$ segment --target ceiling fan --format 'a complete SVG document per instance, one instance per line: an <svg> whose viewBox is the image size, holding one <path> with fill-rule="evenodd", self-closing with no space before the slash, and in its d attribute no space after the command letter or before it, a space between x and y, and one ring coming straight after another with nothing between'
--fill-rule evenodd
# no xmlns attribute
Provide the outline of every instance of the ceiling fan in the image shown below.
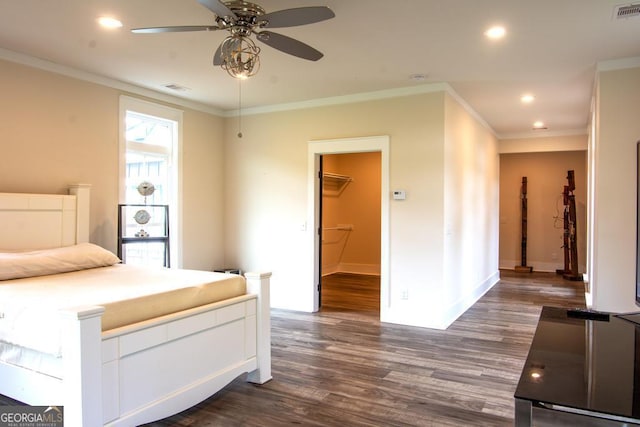
<svg viewBox="0 0 640 427"><path fill-rule="evenodd" d="M132 33L150 33L227 30L229 34L216 50L213 59L213 65L220 66L235 78L246 78L255 74L259 67L259 49L250 37L254 34L257 40L271 47L291 55L312 61L316 61L323 57L322 53L309 45L287 36L269 31L272 28L280 28L304 25L331 19L335 16L332 10L323 6L305 7L286 9L270 13L266 13L260 5L241 0L222 1L218 0L198 0L198 2L216 15L215 25L169 26L131 29Z"/></svg>

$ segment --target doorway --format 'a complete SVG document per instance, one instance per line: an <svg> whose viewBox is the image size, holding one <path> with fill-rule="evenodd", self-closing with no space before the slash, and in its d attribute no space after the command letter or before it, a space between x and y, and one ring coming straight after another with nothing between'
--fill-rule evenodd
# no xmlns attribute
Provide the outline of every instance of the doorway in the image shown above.
<svg viewBox="0 0 640 427"><path fill-rule="evenodd" d="M322 310L344 310L380 313L380 279L381 153L377 151L367 152L326 154L322 155L320 161L322 190L319 198L321 231L319 253L320 260L319 295L319 305Z"/></svg>
<svg viewBox="0 0 640 427"><path fill-rule="evenodd" d="M380 210L379 233L380 261L379 267L380 287L379 295L380 307L380 318L384 319L389 308L390 293L389 274L389 136L384 136L315 141L310 141L308 147L308 166L309 200L308 204L310 208L307 222L313 232L308 234L310 239L308 244L313 254L313 274L309 279L309 288L313 297L313 307L315 312L320 309L320 287L322 274L321 255L322 216L321 203L321 161L323 156L331 154L363 153L378 152L380 159L380 182L379 201Z"/></svg>

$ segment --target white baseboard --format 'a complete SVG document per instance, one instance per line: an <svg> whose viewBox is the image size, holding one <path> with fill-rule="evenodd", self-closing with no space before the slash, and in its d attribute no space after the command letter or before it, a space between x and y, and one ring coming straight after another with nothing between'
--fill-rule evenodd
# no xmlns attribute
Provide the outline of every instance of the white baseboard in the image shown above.
<svg viewBox="0 0 640 427"><path fill-rule="evenodd" d="M467 294L446 309L442 323L446 325L446 327L450 326L455 320L473 305L500 280L500 271L496 271L475 287L472 292Z"/></svg>
<svg viewBox="0 0 640 427"><path fill-rule="evenodd" d="M467 295L463 295L460 299L451 303L406 301L400 301L387 307L383 307L381 313L381 320L382 322L429 328L442 330L446 330L453 322L476 302L500 280L500 272L497 270L487 278L479 283ZM426 305L431 305L433 309L425 309ZM446 304L446 308L442 306Z"/></svg>
<svg viewBox="0 0 640 427"><path fill-rule="evenodd" d="M533 267L533 271L542 272L551 272L555 273L557 269L560 270L564 269L564 261L560 262L544 262L532 260L527 262L528 266ZM512 270L516 267L514 266L518 266L522 263L520 261L512 260L499 260L499 268L502 269ZM578 265L578 271L586 271L586 266L582 265Z"/></svg>
<svg viewBox="0 0 640 427"><path fill-rule="evenodd" d="M336 273L348 273L352 274L373 275L380 275L380 264L367 264L345 263L341 263L322 267L322 276L324 276Z"/></svg>

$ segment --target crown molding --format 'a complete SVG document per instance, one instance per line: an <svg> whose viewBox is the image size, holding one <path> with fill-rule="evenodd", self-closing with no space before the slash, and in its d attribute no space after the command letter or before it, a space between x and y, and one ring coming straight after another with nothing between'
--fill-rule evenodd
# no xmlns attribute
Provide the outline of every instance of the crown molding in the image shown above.
<svg viewBox="0 0 640 427"><path fill-rule="evenodd" d="M235 117L239 115L239 109L223 110L132 84L84 71L6 49L0 47L0 59L28 66L50 72L116 89L121 91L146 97L222 117ZM421 85L362 93L323 98L305 101L269 105L242 109L242 116L314 108L326 106L348 104L445 91L453 97L471 114L495 135L493 130L453 89L448 83L430 83Z"/></svg>
<svg viewBox="0 0 640 427"><path fill-rule="evenodd" d="M269 105L265 106L245 108L241 110L243 116L306 109L371 101L423 94L441 92L446 92L456 100L464 109L497 138L498 136L494 130L448 83L439 83L430 83L421 85L361 93L316 99L305 101ZM223 112L223 117L238 117L240 110L234 109Z"/></svg>
<svg viewBox="0 0 640 427"><path fill-rule="evenodd" d="M596 68L598 72L607 71L619 70L621 69L636 68L640 67L640 57L628 57L624 58L602 61L598 62Z"/></svg>
<svg viewBox="0 0 640 427"><path fill-rule="evenodd" d="M534 131L514 134L498 134L448 83L440 82L376 91L316 99L304 101L245 108L241 110L243 116L298 110L371 101L438 92L446 92L451 96L472 116L499 140L526 138L550 137L587 134L587 129L581 129L553 132ZM0 47L0 59L32 67L119 90L128 93L142 96L217 116L226 118L239 116L239 109L224 110L129 83L84 71L6 49ZM640 57L632 57L600 62L596 65L598 71L604 71L640 67Z"/></svg>
<svg viewBox="0 0 640 427"><path fill-rule="evenodd" d="M563 130L559 131L534 130L527 132L506 134L502 134L498 136L500 140L527 139L556 137L588 135L588 128L586 127L582 129Z"/></svg>
<svg viewBox="0 0 640 427"><path fill-rule="evenodd" d="M491 126L461 97L449 84L445 83L446 87L445 91L450 95L473 117L485 128L494 135L497 139L500 139L499 136Z"/></svg>
<svg viewBox="0 0 640 427"><path fill-rule="evenodd" d="M315 99L306 101L295 102L278 104L256 107L243 108L241 111L243 116L306 109L336 105L340 105L409 96L420 94L446 91L451 88L445 83L431 83L423 85L391 89L369 92ZM223 113L223 117L234 117L239 115L239 109L227 110Z"/></svg>
<svg viewBox="0 0 640 427"><path fill-rule="evenodd" d="M235 117L239 115L239 109L224 110L160 92L129 83L84 71L6 49L0 47L0 59L28 66L50 72L116 89L121 91L146 97L207 113L222 117ZM243 116L304 109L363 102L444 91L449 93L486 126L485 122L470 107L447 83L430 83L421 85L362 93L315 99L304 101L245 108L241 110Z"/></svg>
<svg viewBox="0 0 640 427"><path fill-rule="evenodd" d="M174 96L118 80L83 71L46 60L27 55L2 48L0 48L0 59L28 66L50 72L116 89L121 91L146 97L191 109L219 116L223 116L223 111L219 109L203 104Z"/></svg>

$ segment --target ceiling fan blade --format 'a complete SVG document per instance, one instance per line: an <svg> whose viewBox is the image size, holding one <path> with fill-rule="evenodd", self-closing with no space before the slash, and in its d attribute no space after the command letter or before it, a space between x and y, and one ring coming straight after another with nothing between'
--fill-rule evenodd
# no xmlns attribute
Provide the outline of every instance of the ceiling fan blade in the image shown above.
<svg viewBox="0 0 640 427"><path fill-rule="evenodd" d="M263 31L257 34L257 38L264 43L276 49L291 55L312 61L316 61L323 57L322 53L308 45L299 41L283 35L267 31Z"/></svg>
<svg viewBox="0 0 640 427"><path fill-rule="evenodd" d="M224 18L225 16L230 17L237 18L237 15L226 6L225 4L218 0L198 0L199 3L208 9L220 18Z"/></svg>
<svg viewBox="0 0 640 427"><path fill-rule="evenodd" d="M266 14L258 18L260 22L267 22L262 26L265 28L277 28L290 27L315 23L333 18L335 15L333 11L327 7L323 6L319 6L315 7L306 7L287 9Z"/></svg>
<svg viewBox="0 0 640 427"><path fill-rule="evenodd" d="M139 28L131 29L131 32L136 33L154 33L177 32L202 31L214 31L220 28L216 26L212 26L201 25L197 26L177 26L159 27Z"/></svg>

